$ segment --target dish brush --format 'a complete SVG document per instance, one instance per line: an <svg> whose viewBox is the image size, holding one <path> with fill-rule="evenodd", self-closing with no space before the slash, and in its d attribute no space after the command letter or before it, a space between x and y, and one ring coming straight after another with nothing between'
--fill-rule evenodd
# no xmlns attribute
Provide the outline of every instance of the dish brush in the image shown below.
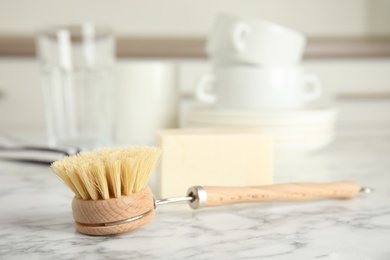
<svg viewBox="0 0 390 260"><path fill-rule="evenodd" d="M153 217L156 206L176 202L188 201L190 206L194 209L205 207L247 202L270 201L300 201L330 198L348 199L354 197L359 191L368 193L372 190L368 188L360 188L354 181L346 181L330 183L297 183L250 187L211 187L194 186L189 188L186 196L182 197L154 200L153 195L147 184L155 166L158 162L162 151L158 147L134 146L125 148L105 148L100 150L80 153L55 162L50 166L54 172L73 192L75 196L72 202L72 208L75 227L78 232L90 235L106 235L120 233L135 229L149 222Z"/></svg>

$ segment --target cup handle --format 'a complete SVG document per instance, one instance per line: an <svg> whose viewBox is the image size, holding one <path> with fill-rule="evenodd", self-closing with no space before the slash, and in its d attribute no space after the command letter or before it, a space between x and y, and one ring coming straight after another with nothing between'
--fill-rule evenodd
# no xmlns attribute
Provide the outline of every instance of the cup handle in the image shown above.
<svg viewBox="0 0 390 260"><path fill-rule="evenodd" d="M244 40L245 36L249 33L250 33L252 29L251 28L247 23L240 21L234 25L232 32L232 41L234 49L238 52L243 52L246 48L246 44Z"/></svg>
<svg viewBox="0 0 390 260"><path fill-rule="evenodd" d="M207 74L203 74L198 80L196 84L195 93L197 99L203 102L207 103L211 103L216 102L217 98L214 94L210 93L213 91L213 87L212 83L216 81L216 76L213 74L209 73ZM207 88L211 86L211 89Z"/></svg>
<svg viewBox="0 0 390 260"><path fill-rule="evenodd" d="M314 100L320 97L322 93L322 86L321 82L317 76L313 74L306 74L305 77L304 81L305 85L305 91L304 100L305 102L309 102Z"/></svg>

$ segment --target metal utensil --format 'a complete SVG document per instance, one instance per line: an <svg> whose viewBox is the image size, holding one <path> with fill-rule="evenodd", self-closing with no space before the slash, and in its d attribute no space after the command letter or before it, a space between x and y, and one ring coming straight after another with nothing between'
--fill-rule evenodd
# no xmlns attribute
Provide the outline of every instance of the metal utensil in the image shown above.
<svg viewBox="0 0 390 260"><path fill-rule="evenodd" d="M66 156L77 154L80 150L79 148L71 147L52 148L48 147L40 146L33 146L24 144L20 141L0 133L0 159L19 161L32 162L49 164Z"/></svg>

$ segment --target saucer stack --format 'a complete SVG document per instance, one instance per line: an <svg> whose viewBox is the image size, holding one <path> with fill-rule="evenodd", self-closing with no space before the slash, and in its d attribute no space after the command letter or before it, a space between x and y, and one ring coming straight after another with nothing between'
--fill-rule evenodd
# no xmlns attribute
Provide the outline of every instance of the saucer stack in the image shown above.
<svg viewBox="0 0 390 260"><path fill-rule="evenodd" d="M334 140L335 130L335 122L337 115L337 110L333 107L312 107L304 109L288 110L224 110L211 107L194 109L188 111L184 120L184 127L189 128L236 128L238 127L243 128L254 127L259 128L263 132L273 136L275 151L291 151L305 153L315 151L326 146Z"/></svg>
<svg viewBox="0 0 390 260"><path fill-rule="evenodd" d="M206 50L213 65L213 72L202 75L199 79L196 86L196 96L199 101L211 104L209 108L193 108L184 116L184 126L192 128L223 127L253 127L260 128L264 133L271 134L274 139L276 150L313 151L325 146L333 140L337 113L336 108L329 106L318 107L310 105L312 101L317 100L322 94L321 82L316 75L306 73L300 65L306 41L305 36L298 32L276 24L247 17L239 17L231 15L220 15L215 24L206 46Z"/></svg>

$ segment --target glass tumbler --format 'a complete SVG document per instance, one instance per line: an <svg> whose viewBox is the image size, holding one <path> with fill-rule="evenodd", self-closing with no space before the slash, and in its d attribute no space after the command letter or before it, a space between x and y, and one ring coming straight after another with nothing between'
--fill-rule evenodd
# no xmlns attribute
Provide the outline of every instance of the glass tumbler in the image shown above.
<svg viewBox="0 0 390 260"><path fill-rule="evenodd" d="M111 144L113 127L113 89L114 85L113 68L115 57L115 39L110 29L103 26L98 26L90 24L83 24L79 26L57 27L48 29L38 34L37 39L37 51L41 66L42 87L44 97L48 140L49 146L55 147L62 146L73 146L85 149L95 148Z"/></svg>

